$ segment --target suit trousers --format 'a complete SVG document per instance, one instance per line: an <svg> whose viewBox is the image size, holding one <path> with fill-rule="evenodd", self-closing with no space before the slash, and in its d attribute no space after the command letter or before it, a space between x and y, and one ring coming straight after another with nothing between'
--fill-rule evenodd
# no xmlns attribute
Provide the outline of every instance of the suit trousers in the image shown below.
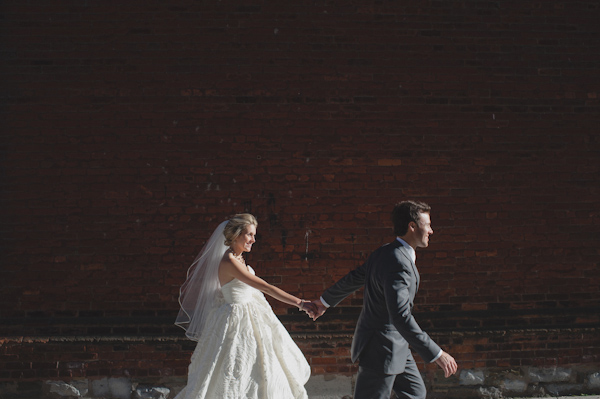
<svg viewBox="0 0 600 399"><path fill-rule="evenodd" d="M426 390L425 385L412 354L407 359L405 370L403 373L395 375L382 374L361 366L359 361L359 366L354 395L354 399L389 399L393 390L399 399L426 399Z"/></svg>

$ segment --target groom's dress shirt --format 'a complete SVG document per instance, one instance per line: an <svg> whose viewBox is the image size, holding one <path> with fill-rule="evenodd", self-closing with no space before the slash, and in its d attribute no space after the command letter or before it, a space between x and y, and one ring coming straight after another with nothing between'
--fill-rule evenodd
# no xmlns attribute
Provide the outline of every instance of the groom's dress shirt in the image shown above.
<svg viewBox="0 0 600 399"><path fill-rule="evenodd" d="M416 266L416 252L414 248L407 243L402 239L398 237L397 236L397 240L406 248L407 248L411 256L411 259Z"/></svg>
<svg viewBox="0 0 600 399"><path fill-rule="evenodd" d="M407 243L402 239L398 237L397 238L397 239L404 247L408 249L411 259L415 265L416 267L416 252L414 248ZM436 361L442 354L444 350L440 350L433 360L430 362L432 363ZM331 306L324 300L322 296L321 295L320 300L325 307L328 308Z"/></svg>

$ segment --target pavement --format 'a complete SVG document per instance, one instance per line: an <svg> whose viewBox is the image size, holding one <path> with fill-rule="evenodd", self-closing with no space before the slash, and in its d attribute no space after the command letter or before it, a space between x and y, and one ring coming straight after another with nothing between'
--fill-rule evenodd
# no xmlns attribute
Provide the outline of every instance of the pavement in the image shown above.
<svg viewBox="0 0 600 399"><path fill-rule="evenodd" d="M553 396L539 397L534 398L536 399L550 398L555 399L600 399L600 395L588 395L582 394L584 395L574 396L565 396L555 397ZM508 399L533 399L530 397L518 397L520 398L514 397L516 398L505 398Z"/></svg>
<svg viewBox="0 0 600 399"><path fill-rule="evenodd" d="M341 399L351 397L353 392L352 376L319 375L311 376L311 377L305 386L308 394L309 399ZM542 399L546 398L559 399L600 399L600 395L589 395L581 394L583 395L562 396L558 397L554 396L536 397L535 399ZM532 397L504 397L504 399L533 399Z"/></svg>
<svg viewBox="0 0 600 399"><path fill-rule="evenodd" d="M555 397L553 396L539 397L534 398L536 399L550 398L555 399L600 399L600 395L588 395L582 394L584 395L574 396L565 396ZM514 397L516 398L505 398L508 399L533 399L530 397L518 397L520 398Z"/></svg>

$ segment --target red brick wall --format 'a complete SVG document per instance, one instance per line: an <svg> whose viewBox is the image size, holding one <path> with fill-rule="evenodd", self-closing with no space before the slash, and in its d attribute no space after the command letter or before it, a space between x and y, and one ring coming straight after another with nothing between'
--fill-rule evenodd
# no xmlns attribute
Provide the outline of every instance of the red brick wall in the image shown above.
<svg viewBox="0 0 600 399"><path fill-rule="evenodd" d="M178 289L192 260L216 225L231 213L249 211L259 218L259 239L248 259L261 277L296 295L312 298L361 261L377 246L392 239L389 213L395 201L412 197L432 204L433 237L429 248L418 253L422 282L416 305L421 323L465 365L512 366L524 348L512 343L513 332L597 328L599 324L600 164L599 106L600 48L597 1L503 1L359 3L265 2L237 4L227 1L34 2L12 1L2 2L2 127L0 315L3 319L0 378L60 378L66 372L27 355L37 345L59 349L63 343L42 344L38 341L80 338L85 350L65 353L94 352L85 343L92 339L162 337L177 341L182 332L171 324L176 314ZM353 372L346 358L349 339L361 302L360 292L315 324L299 317L295 311L273 302L274 307L310 358L315 372ZM566 357L536 340L526 362L600 363L598 350L579 350L594 335L586 333L559 341ZM454 336L466 332L503 342L472 350L480 338L458 342ZM143 375L146 367L125 362L101 369L103 373L126 368L131 375ZM186 374L174 356L164 368ZM15 344L20 337L34 337L32 343Z"/></svg>

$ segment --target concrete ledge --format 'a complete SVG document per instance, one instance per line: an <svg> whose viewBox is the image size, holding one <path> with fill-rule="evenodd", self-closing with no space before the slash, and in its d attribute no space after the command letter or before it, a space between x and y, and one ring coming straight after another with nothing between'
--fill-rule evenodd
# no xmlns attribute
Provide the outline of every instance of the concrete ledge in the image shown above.
<svg viewBox="0 0 600 399"><path fill-rule="evenodd" d="M537 399L549 398L556 399L600 399L600 395L582 395L580 396L566 396L556 397L552 396L540 397L535 398ZM508 397L504 399L531 399L530 397L524 398L510 398Z"/></svg>
<svg viewBox="0 0 600 399"><path fill-rule="evenodd" d="M318 375L311 377L305 386L309 397L309 399L351 399L353 394L354 382L355 377L335 375L327 376L329 375Z"/></svg>

